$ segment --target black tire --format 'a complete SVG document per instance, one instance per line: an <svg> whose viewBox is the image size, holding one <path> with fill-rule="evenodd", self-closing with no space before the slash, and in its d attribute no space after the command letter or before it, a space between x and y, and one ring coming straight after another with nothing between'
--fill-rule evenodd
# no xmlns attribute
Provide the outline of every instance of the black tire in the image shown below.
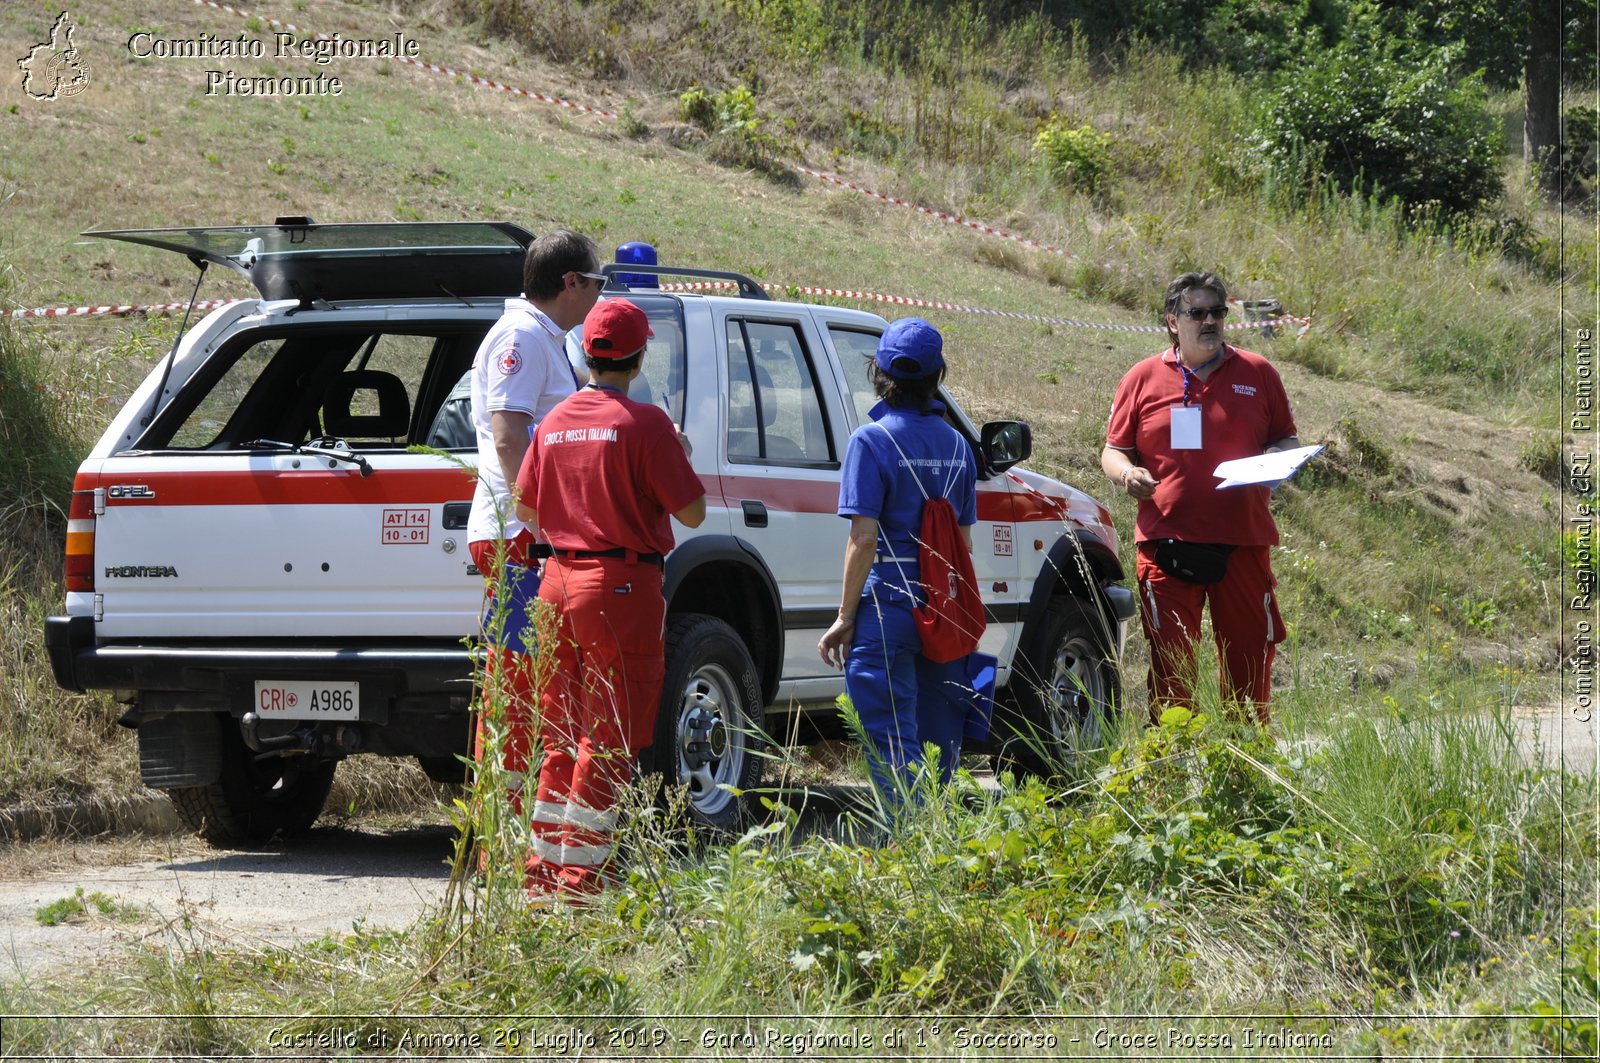
<svg viewBox="0 0 1600 1063"><path fill-rule="evenodd" d="M762 778L764 710L757 671L745 643L725 621L704 614L686 614L670 619L665 640L666 666L653 746L642 765L646 772L659 772L667 786L686 786L688 813L695 824L718 831L736 831L744 822Z"/></svg>
<svg viewBox="0 0 1600 1063"><path fill-rule="evenodd" d="M1000 730L1002 763L1047 777L1058 775L1078 762L1081 754L1104 747L1106 726L1121 706L1120 673L1110 648L1114 643L1114 622L1108 614L1077 598L1058 596L1049 602L1035 632L1015 662Z"/></svg>
<svg viewBox="0 0 1600 1063"><path fill-rule="evenodd" d="M301 756L259 758L245 745L236 720L220 720L221 772L217 781L206 785L174 788L166 791L183 823L218 848L245 845L305 832L320 815L333 780L337 763Z"/></svg>

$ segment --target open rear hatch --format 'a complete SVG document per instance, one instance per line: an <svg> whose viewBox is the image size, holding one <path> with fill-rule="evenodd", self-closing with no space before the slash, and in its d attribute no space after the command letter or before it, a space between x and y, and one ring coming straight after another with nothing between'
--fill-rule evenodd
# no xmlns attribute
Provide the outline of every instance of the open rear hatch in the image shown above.
<svg viewBox="0 0 1600 1063"><path fill-rule="evenodd" d="M142 244L180 253L194 261L222 265L247 277L265 300L295 299L306 305L316 302L502 297L521 293L524 254L535 235L510 222L316 224L308 218L281 218L271 225L195 228L89 231L82 235Z"/></svg>

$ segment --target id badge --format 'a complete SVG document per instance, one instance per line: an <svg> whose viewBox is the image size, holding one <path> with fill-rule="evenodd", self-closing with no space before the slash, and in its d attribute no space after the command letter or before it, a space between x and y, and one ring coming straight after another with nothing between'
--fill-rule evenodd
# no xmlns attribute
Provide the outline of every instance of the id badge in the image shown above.
<svg viewBox="0 0 1600 1063"><path fill-rule="evenodd" d="M1197 450L1202 448L1201 411L1198 406L1173 405L1170 409L1171 419L1171 448L1175 450Z"/></svg>

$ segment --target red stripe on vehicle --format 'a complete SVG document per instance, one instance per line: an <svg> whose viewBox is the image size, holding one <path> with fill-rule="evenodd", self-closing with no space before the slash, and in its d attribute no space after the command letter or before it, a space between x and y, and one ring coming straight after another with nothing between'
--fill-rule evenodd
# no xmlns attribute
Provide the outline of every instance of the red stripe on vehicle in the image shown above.
<svg viewBox="0 0 1600 1063"><path fill-rule="evenodd" d="M405 502L426 504L470 500L474 491L475 475L459 468L423 469L377 469L367 478L352 466L335 469L192 471L157 472L145 471L102 471L100 486L145 486L154 494L154 498L114 497L108 490L106 507L145 506L373 505Z"/></svg>

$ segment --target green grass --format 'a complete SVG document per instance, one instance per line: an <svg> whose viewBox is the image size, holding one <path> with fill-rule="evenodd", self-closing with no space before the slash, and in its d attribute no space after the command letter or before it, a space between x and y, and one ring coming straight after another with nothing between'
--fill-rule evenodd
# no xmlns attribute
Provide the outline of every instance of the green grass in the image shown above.
<svg viewBox="0 0 1600 1063"><path fill-rule="evenodd" d="M462 887L445 907L402 932L364 929L295 949L237 952L173 943L95 979L99 1008L151 1017L122 1021L115 1036L154 1051L259 1052L268 1022L233 1015L302 1015L269 1024L309 1035L340 1028L396 1046L405 1035L477 1034L485 1045L514 1025L522 1036L564 1030L602 1042L616 1030L743 1037L744 1020L651 1017L757 1014L756 1037L870 1031L883 1038L898 1022L933 1051L980 1059L956 1030L1032 1038L1092 1038L1103 1014L1150 1015L1121 1029L1192 1038L1287 1026L1324 1053L1542 1053L1564 1034L1558 1021L1536 1022L1540 1007L1592 1012L1593 893L1594 781L1529 769L1494 721L1435 714L1305 718L1317 741L1278 740L1175 710L1156 731L1128 731L1066 787L1005 781L998 792L980 791L967 776L926 803L892 844L796 836L787 815L731 844L689 850L666 846L647 820L635 819L626 840L630 878L591 907L528 908L512 882ZM0 990L10 1049L29 1052L92 1052L106 1046L109 1028L29 1018L74 1000L73 985ZM1250 1021L1197 1018L1206 1015L1261 1015Z"/></svg>
<svg viewBox="0 0 1600 1063"><path fill-rule="evenodd" d="M100 891L86 894L80 886L71 896L61 898L36 910L35 919L41 926L57 926L68 923L81 923L102 917L118 922L129 922L138 920L141 916L139 909L122 903Z"/></svg>

